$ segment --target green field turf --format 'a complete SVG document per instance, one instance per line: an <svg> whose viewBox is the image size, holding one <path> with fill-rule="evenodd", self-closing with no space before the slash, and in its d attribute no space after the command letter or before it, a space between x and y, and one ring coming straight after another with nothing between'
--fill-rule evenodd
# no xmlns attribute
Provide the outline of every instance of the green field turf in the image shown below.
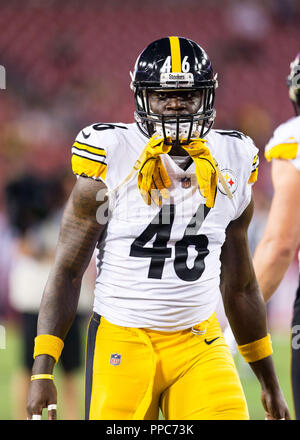
<svg viewBox="0 0 300 440"><path fill-rule="evenodd" d="M18 337L18 328L10 324L5 325L6 333L6 349L0 349L0 420L11 420L15 418L13 413L11 391L13 373L17 368L19 364L20 344ZM290 353L288 335L280 334L272 334L273 347L274 351L274 359L281 386L291 412L292 419L294 416L291 397L290 380ZM248 365L241 359L240 355L236 355L235 360L245 392L249 408L251 419L260 420L264 420L264 412L260 400L260 387L254 375ZM80 403L81 409L81 417L83 420L84 412L83 392L84 394L83 370L78 373L78 386L82 395ZM59 394L59 385L61 378L59 368L55 373L58 392Z"/></svg>

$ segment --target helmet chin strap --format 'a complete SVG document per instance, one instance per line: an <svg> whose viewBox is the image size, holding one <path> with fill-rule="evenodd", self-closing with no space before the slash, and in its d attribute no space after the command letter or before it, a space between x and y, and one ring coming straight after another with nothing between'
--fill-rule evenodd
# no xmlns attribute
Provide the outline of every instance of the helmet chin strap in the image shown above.
<svg viewBox="0 0 300 440"><path fill-rule="evenodd" d="M296 116L300 115L299 114L299 107L296 101L292 100L291 100L295 113Z"/></svg>

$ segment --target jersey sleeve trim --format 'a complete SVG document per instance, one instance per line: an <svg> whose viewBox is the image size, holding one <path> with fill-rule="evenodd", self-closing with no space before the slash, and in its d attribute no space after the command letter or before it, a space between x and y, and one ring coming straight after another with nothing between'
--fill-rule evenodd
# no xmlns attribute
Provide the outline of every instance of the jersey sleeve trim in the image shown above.
<svg viewBox="0 0 300 440"><path fill-rule="evenodd" d="M258 176L259 162L259 157L260 156L256 155L253 160L252 164L251 173L248 182L250 184L252 184L256 182Z"/></svg>
<svg viewBox="0 0 300 440"><path fill-rule="evenodd" d="M105 181L106 178L107 168L106 164L98 162L73 154L72 157L72 165L73 173L80 176L90 177L99 180Z"/></svg>
<svg viewBox="0 0 300 440"><path fill-rule="evenodd" d="M72 148L72 169L75 175L82 175L96 179L105 180L107 171L106 154L105 150L103 148L90 145L75 141Z"/></svg>
<svg viewBox="0 0 300 440"><path fill-rule="evenodd" d="M104 149L100 147L96 147L76 141L73 145L72 149L72 153L74 154L83 155L84 157L88 157L96 161L100 161L103 162L103 159L106 158L106 153Z"/></svg>
<svg viewBox="0 0 300 440"><path fill-rule="evenodd" d="M276 145L265 151L265 157L267 161L271 161L273 159L279 159L292 160L296 158L297 156L298 147L298 143L297 142L293 142L291 143L281 143Z"/></svg>

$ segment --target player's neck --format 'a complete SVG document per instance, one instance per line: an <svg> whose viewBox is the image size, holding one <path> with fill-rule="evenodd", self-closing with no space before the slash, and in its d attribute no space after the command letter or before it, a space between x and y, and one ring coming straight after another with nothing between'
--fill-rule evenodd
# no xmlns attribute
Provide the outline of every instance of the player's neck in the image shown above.
<svg viewBox="0 0 300 440"><path fill-rule="evenodd" d="M189 154L179 145L173 145L169 153L170 156L186 156Z"/></svg>

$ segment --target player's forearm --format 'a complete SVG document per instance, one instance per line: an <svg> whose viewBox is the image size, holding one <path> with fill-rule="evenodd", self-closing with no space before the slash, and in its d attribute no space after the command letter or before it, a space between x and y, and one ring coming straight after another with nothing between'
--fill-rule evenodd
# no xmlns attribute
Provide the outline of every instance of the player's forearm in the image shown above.
<svg viewBox="0 0 300 440"><path fill-rule="evenodd" d="M255 279L253 279L249 284L239 291L233 292L229 295L229 301L224 303L226 313L234 335L238 345L244 345L263 338L268 334L267 326L267 322L265 304ZM266 390L275 390L279 389L279 385L277 376L275 372L272 356L268 356L256 362L248 362L260 383L262 388Z"/></svg>
<svg viewBox="0 0 300 440"><path fill-rule="evenodd" d="M229 284L221 286L225 312L238 345L243 345L266 336L267 332L266 311L264 301L260 292L255 278L254 278L244 285L235 285Z"/></svg>
<svg viewBox="0 0 300 440"><path fill-rule="evenodd" d="M74 280L71 274L64 270L57 271L54 266L51 273L44 292L39 312L37 332L38 335L53 335L59 337L63 341L72 323L76 314L80 290L80 280ZM45 373L52 373L55 363L54 358L49 355L43 354L36 357L32 370L32 374Z"/></svg>
<svg viewBox="0 0 300 440"><path fill-rule="evenodd" d="M244 345L261 338L265 337L267 333L265 304L257 282L248 243L248 226L251 220L254 207L253 199L239 218L229 224L226 230L226 239L222 248L220 257L221 263L221 271L220 286L223 298L225 311L236 340L239 345Z"/></svg>
<svg viewBox="0 0 300 440"><path fill-rule="evenodd" d="M54 267L50 275L46 286L44 292L41 303L38 320L38 326L37 330L38 334L49 334L57 336L63 340L65 337L76 315L80 291L81 282L81 278L74 279L72 274L63 269L57 269Z"/></svg>
<svg viewBox="0 0 300 440"><path fill-rule="evenodd" d="M265 302L267 302L275 292L283 278L293 258L295 251L294 246L288 246L284 243L278 243L272 240L268 241L263 240L256 249L253 260L254 267L256 274L257 280L264 298Z"/></svg>
<svg viewBox="0 0 300 440"><path fill-rule="evenodd" d="M104 187L98 182L93 182L92 180L81 178L77 182L68 201L63 215L54 263L44 292L40 308L38 323L38 334L49 334L57 336L63 340L76 314L80 291L81 281L84 273L90 261L99 238L104 229L105 225L99 225L96 215L98 207L102 204L97 201L97 194L100 188Z"/></svg>
<svg viewBox="0 0 300 440"><path fill-rule="evenodd" d="M97 182L82 178L78 180L67 203L62 220L55 258L51 272L43 294L39 313L37 335L54 335L63 341L76 315L80 291L82 277L91 259L96 245L105 226L98 224L96 214L99 203L97 199L97 193L102 186ZM37 343L38 347L37 353L40 353L40 348L48 354L39 354L34 361L33 371L47 373L53 369L54 359L58 357L61 351L61 341L46 336L42 337L47 346Z"/></svg>

